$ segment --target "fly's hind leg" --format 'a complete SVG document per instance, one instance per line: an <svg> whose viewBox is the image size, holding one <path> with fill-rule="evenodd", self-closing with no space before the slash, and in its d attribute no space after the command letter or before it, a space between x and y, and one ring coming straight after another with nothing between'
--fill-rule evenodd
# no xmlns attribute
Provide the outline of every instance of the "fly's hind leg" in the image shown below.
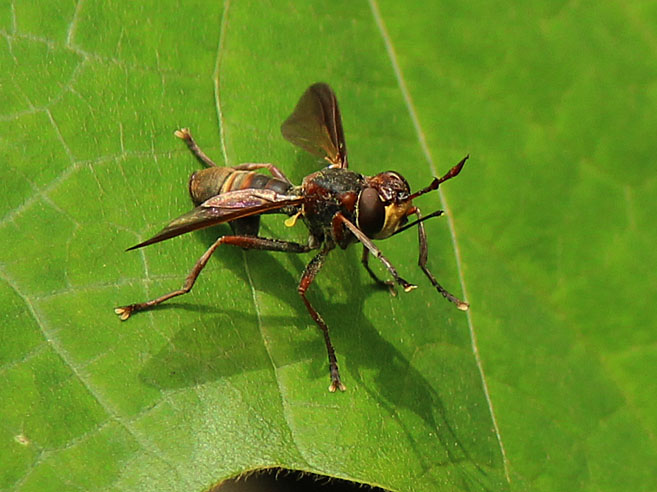
<svg viewBox="0 0 657 492"><path fill-rule="evenodd" d="M252 249L296 253L304 253L311 250L309 246L287 241L257 237L234 235L236 236L223 236L216 240L198 260L188 275L182 287L159 297L148 301L115 308L115 313L120 316L121 321L127 320L134 312L146 310L154 307L172 298L188 293L192 288L196 280L214 252L222 244L227 244L241 247L245 249Z"/></svg>
<svg viewBox="0 0 657 492"><path fill-rule="evenodd" d="M346 390L345 386L341 381L336 357L333 345L330 339L328 327L320 315L309 302L306 296L306 291L321 268L325 260L328 250L322 249L310 262L306 267L298 287L298 291L309 313L320 329L323 333L324 339L328 354L331 383L329 387L329 392L334 392L338 389L342 391Z"/></svg>
<svg viewBox="0 0 657 492"><path fill-rule="evenodd" d="M201 163L207 167L218 167L200 148L187 128L184 128L174 131L175 136L183 140L192 153ZM285 182L292 186L291 182L287 177L279 168L269 163L244 163L236 166L232 166L233 169L240 170L248 170L267 169L272 176Z"/></svg>
<svg viewBox="0 0 657 492"><path fill-rule="evenodd" d="M217 164L212 161L199 147L196 143L191 134L187 128L182 128L174 132L174 135L184 141L191 152L202 164L208 167L217 167Z"/></svg>
<svg viewBox="0 0 657 492"><path fill-rule="evenodd" d="M285 182L291 186L294 184L290 181L287 177L279 168L274 165L270 163L243 163L233 167L233 169L240 170L249 170L266 169L272 176Z"/></svg>
<svg viewBox="0 0 657 492"><path fill-rule="evenodd" d="M259 214L254 216L246 217L232 221L229 224L232 230L235 235L255 237L258 235L260 224L260 218Z"/></svg>

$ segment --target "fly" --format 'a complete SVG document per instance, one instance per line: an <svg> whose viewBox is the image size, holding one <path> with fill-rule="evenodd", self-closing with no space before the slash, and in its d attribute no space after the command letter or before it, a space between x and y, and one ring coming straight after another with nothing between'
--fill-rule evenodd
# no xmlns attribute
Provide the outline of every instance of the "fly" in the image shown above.
<svg viewBox="0 0 657 492"><path fill-rule="evenodd" d="M198 146L187 129L178 130L174 134L183 140L194 156L206 167L192 174L189 181L189 192L196 208L172 221L155 236L130 248L136 249L192 231L228 222L233 233L219 237L196 262L181 288L148 301L119 307L114 310L125 321L135 312L149 309L175 297L188 293L215 250L223 244L244 248L292 253L305 253L318 250L305 268L298 286L298 292L310 315L323 334L328 356L331 382L328 391L346 390L341 380L335 353L326 324L305 294L322 266L328 253L337 246L343 249L359 241L363 246L362 263L374 282L393 291L396 283L407 293L417 287L400 276L392 264L372 241L384 239L417 225L419 244L419 266L439 293L461 310L467 310L469 306L442 287L427 267L428 249L423 220L444 214L441 209L423 217L412 199L438 188L440 184L458 175L467 160L468 155L441 178L436 178L426 187L412 194L406 179L396 172L388 171L372 176L365 176L348 169L347 151L337 99L332 89L326 83L316 83L308 88L281 127L282 134L290 142L328 161L328 166L304 178L301 186L295 186L276 165L265 163L246 163L231 167L217 166ZM307 244L258 236L261 214L278 213L287 215L286 225L291 226L300 218L310 231ZM393 280L382 281L370 268L368 261L370 254L382 262ZM415 216L416 220L408 224L409 216ZM256 171L267 170L271 177Z"/></svg>

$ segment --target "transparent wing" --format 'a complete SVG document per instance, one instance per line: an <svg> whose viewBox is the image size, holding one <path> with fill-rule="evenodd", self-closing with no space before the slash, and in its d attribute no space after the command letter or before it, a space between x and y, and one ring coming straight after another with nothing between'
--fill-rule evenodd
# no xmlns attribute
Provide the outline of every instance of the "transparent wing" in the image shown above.
<svg viewBox="0 0 657 492"><path fill-rule="evenodd" d="M315 83L307 89L300 99L293 112L284 122L281 127L282 135L290 142L317 156L323 157L336 167L348 168L347 151L342 125L341 116L335 94L327 83Z"/></svg>

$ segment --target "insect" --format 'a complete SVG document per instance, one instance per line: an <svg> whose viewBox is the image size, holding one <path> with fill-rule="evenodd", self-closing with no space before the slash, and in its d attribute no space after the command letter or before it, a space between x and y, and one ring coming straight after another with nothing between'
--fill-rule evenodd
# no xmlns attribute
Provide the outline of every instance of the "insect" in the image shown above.
<svg viewBox="0 0 657 492"><path fill-rule="evenodd" d="M346 390L341 380L334 348L330 339L328 326L307 298L306 293L322 266L328 253L337 246L343 249L358 241L363 244L362 263L374 282L394 292L396 283L407 293L417 287L403 279L373 241L390 237L417 225L419 244L419 266L439 293L461 310L467 310L469 306L442 287L427 267L428 249L423 220L444 214L441 209L423 217L413 202L415 198L438 188L440 184L458 175L466 162L468 155L441 178L436 178L426 187L412 194L406 180L398 172L388 171L372 176L365 176L348 169L347 151L337 99L332 89L326 83L315 83L305 91L292 113L281 126L282 135L290 142L328 161L328 166L304 178L300 186L294 186L281 170L272 164L260 163L247 163L232 167L218 167L198 146L187 129L178 130L174 134L183 140L194 156L207 167L192 174L189 181L189 191L196 208L172 221L155 236L128 249L135 250L188 232L228 222L234 234L220 236L196 262L181 288L151 300L116 308L115 313L124 321L135 312L149 309L177 296L188 293L215 250L223 244L252 249L296 253L317 252L307 265L298 284L298 292L310 315L322 332L328 355L331 382L328 391ZM300 218L310 231L307 244L258 236L261 214L278 213L287 215L286 225L291 226ZM368 265L370 253L382 263L394 280L381 280ZM256 172L262 169L267 170L272 177ZM413 215L417 219L408 224L408 218Z"/></svg>

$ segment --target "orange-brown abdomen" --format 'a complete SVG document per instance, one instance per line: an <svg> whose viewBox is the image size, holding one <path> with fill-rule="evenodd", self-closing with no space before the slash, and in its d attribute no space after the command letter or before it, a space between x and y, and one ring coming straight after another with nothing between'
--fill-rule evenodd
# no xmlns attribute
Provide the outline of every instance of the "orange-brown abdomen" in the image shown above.
<svg viewBox="0 0 657 492"><path fill-rule="evenodd" d="M192 199L195 205L199 205L214 196L227 192L251 188L260 189L271 189L282 194L288 191L291 186L287 183L281 180L274 178L252 171L235 170L229 167L211 167L197 171L191 175L189 182L189 191Z"/></svg>

